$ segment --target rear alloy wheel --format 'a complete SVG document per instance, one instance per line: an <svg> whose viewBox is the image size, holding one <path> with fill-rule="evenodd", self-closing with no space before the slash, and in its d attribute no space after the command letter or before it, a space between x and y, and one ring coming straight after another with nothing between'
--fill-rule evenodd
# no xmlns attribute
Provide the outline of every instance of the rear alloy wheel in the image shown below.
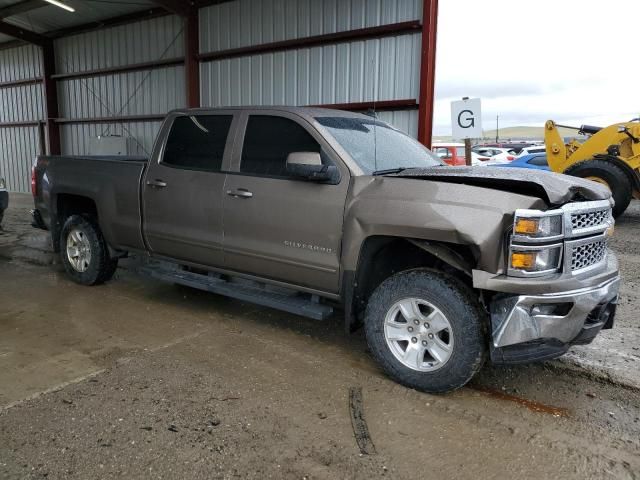
<svg viewBox="0 0 640 480"><path fill-rule="evenodd" d="M609 161L593 159L581 162L570 167L563 173L570 175L591 180L601 184L610 190L615 202L613 209L613 214L616 218L624 213L630 203L633 194L631 182L625 173L620 167Z"/></svg>
<svg viewBox="0 0 640 480"><path fill-rule="evenodd" d="M96 221L88 215L71 215L65 222L62 229L60 239L60 247L62 262L68 275L76 282L83 285L95 285L103 283L111 278L117 269L118 259L110 256L106 242Z"/></svg>
<svg viewBox="0 0 640 480"><path fill-rule="evenodd" d="M440 272L424 269L418 269L398 273L385 280L371 295L365 314L365 329L367 341L372 354L389 376L403 385L423 391L433 393L447 392L461 387L467 383L483 365L486 352L486 342L485 327L487 319L472 290L453 277Z"/></svg>
<svg viewBox="0 0 640 480"><path fill-rule="evenodd" d="M91 246L87 235L82 229L74 228L69 233L67 237L66 250L67 259L74 270L80 273L84 273L89 267L91 260Z"/></svg>

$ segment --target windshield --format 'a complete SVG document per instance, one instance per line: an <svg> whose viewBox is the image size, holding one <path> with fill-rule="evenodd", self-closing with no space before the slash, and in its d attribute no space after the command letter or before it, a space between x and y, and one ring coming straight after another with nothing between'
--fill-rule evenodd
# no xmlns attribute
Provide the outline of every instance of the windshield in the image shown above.
<svg viewBox="0 0 640 480"><path fill-rule="evenodd" d="M465 147L456 147L456 155L460 157L465 157Z"/></svg>
<svg viewBox="0 0 640 480"><path fill-rule="evenodd" d="M443 164L439 158L417 141L387 124L373 118L341 117L316 117L317 121L325 128L364 171L370 173L377 171L400 168L425 168Z"/></svg>

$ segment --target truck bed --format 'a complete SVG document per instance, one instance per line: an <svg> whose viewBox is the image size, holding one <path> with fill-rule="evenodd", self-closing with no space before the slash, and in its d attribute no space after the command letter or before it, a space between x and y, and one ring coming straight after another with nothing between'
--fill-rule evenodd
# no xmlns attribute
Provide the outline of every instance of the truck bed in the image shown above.
<svg viewBox="0 0 640 480"><path fill-rule="evenodd" d="M60 228L60 225L50 224L59 208L64 208L65 199L74 196L81 196L93 200L98 214L98 221L106 239L112 247L126 249L144 249L141 227L140 183L148 161L146 157L134 156L38 156L35 167L36 193L36 206L46 227L50 229Z"/></svg>

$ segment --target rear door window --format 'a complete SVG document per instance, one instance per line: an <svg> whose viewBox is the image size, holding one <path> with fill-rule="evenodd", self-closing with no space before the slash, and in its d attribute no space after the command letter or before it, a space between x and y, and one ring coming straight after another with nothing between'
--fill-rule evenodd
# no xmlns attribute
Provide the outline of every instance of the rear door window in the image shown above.
<svg viewBox="0 0 640 480"><path fill-rule="evenodd" d="M178 116L173 123L166 144L162 163L177 168L217 172L221 172L226 143L233 117L232 115L198 115L196 116Z"/></svg>
<svg viewBox="0 0 640 480"><path fill-rule="evenodd" d="M312 152L321 153L321 146L306 129L291 119L277 116L251 115L248 120L245 134L240 167L240 172L259 176L282 177L289 177L286 168L286 161L289 154L295 152Z"/></svg>

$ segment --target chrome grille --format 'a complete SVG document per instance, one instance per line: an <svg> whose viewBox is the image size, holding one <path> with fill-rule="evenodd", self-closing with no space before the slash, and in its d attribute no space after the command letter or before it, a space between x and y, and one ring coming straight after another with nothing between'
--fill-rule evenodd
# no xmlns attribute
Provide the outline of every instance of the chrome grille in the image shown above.
<svg viewBox="0 0 640 480"><path fill-rule="evenodd" d="M599 240L594 242L588 243L574 247L571 256L571 270L574 271L581 270L596 264L604 260L607 250L607 240Z"/></svg>
<svg viewBox="0 0 640 480"><path fill-rule="evenodd" d="M606 224L610 218L610 211L607 207L607 209L593 211L573 214L571 216L571 223L574 230L589 228Z"/></svg>

